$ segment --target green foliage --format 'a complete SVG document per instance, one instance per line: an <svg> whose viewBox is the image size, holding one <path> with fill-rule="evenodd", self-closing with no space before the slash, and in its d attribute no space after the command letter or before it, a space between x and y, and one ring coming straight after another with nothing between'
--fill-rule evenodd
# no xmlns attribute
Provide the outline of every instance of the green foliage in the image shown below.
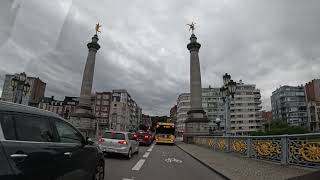
<svg viewBox="0 0 320 180"><path fill-rule="evenodd" d="M279 120L274 120L276 121L272 121L270 125L270 130L267 129L265 132L260 131L251 133L252 136L257 136L274 135L293 134L301 134L308 133L309 131L303 127L299 126L289 126L285 121Z"/></svg>
<svg viewBox="0 0 320 180"><path fill-rule="evenodd" d="M167 122L168 118L167 116L151 116L152 126L153 127L155 127L158 122Z"/></svg>

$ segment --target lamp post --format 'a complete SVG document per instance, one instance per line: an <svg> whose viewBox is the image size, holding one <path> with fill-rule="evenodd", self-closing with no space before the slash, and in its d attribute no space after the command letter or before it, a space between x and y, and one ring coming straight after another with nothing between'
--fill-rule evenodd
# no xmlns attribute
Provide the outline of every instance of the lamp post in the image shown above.
<svg viewBox="0 0 320 180"><path fill-rule="evenodd" d="M231 119L230 114L230 105L231 97L233 100L236 89L236 81L235 83L232 79L231 81L231 75L230 75L226 73L225 74L223 77L223 85L220 89L220 92L223 99L224 104L225 116L225 128L224 135L226 136L230 134L230 123Z"/></svg>
<svg viewBox="0 0 320 180"><path fill-rule="evenodd" d="M27 80L27 77L24 71L23 73L17 74L15 74L13 78L11 80L11 85L13 89L13 102L16 103L18 102L20 105L22 102L23 95L25 95L29 92L30 88L30 85Z"/></svg>
<svg viewBox="0 0 320 180"><path fill-rule="evenodd" d="M220 131L220 125L221 121L220 118L216 118L215 122L217 125L217 130Z"/></svg>

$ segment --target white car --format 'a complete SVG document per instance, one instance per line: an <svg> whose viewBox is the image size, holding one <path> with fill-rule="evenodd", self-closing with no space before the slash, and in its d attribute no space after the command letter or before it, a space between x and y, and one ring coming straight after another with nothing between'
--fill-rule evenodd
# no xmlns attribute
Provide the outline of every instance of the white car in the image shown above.
<svg viewBox="0 0 320 180"><path fill-rule="evenodd" d="M101 138L99 138L99 146L103 153L115 153L124 155L129 159L132 157L133 153L138 153L139 151L139 143L132 133L128 132L118 131L105 131Z"/></svg>

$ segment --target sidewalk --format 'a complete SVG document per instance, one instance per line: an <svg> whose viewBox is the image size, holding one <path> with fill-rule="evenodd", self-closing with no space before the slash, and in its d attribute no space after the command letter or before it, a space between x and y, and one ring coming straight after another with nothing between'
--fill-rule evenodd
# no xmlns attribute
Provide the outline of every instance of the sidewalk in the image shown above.
<svg viewBox="0 0 320 180"><path fill-rule="evenodd" d="M248 158L244 157L239 157L230 153L218 152L202 147L191 144L186 144L182 142L177 142L176 145L184 151L203 163L210 168L232 180L280 180L298 176L313 172L308 170L300 168L289 166L283 166L269 162L261 161Z"/></svg>

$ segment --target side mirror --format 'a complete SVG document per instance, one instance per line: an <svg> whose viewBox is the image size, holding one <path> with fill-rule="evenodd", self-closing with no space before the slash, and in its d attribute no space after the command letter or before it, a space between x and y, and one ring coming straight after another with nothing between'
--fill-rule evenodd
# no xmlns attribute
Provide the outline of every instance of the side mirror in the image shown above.
<svg viewBox="0 0 320 180"><path fill-rule="evenodd" d="M86 137L86 144L91 145L95 144L94 143L94 142L90 137Z"/></svg>

